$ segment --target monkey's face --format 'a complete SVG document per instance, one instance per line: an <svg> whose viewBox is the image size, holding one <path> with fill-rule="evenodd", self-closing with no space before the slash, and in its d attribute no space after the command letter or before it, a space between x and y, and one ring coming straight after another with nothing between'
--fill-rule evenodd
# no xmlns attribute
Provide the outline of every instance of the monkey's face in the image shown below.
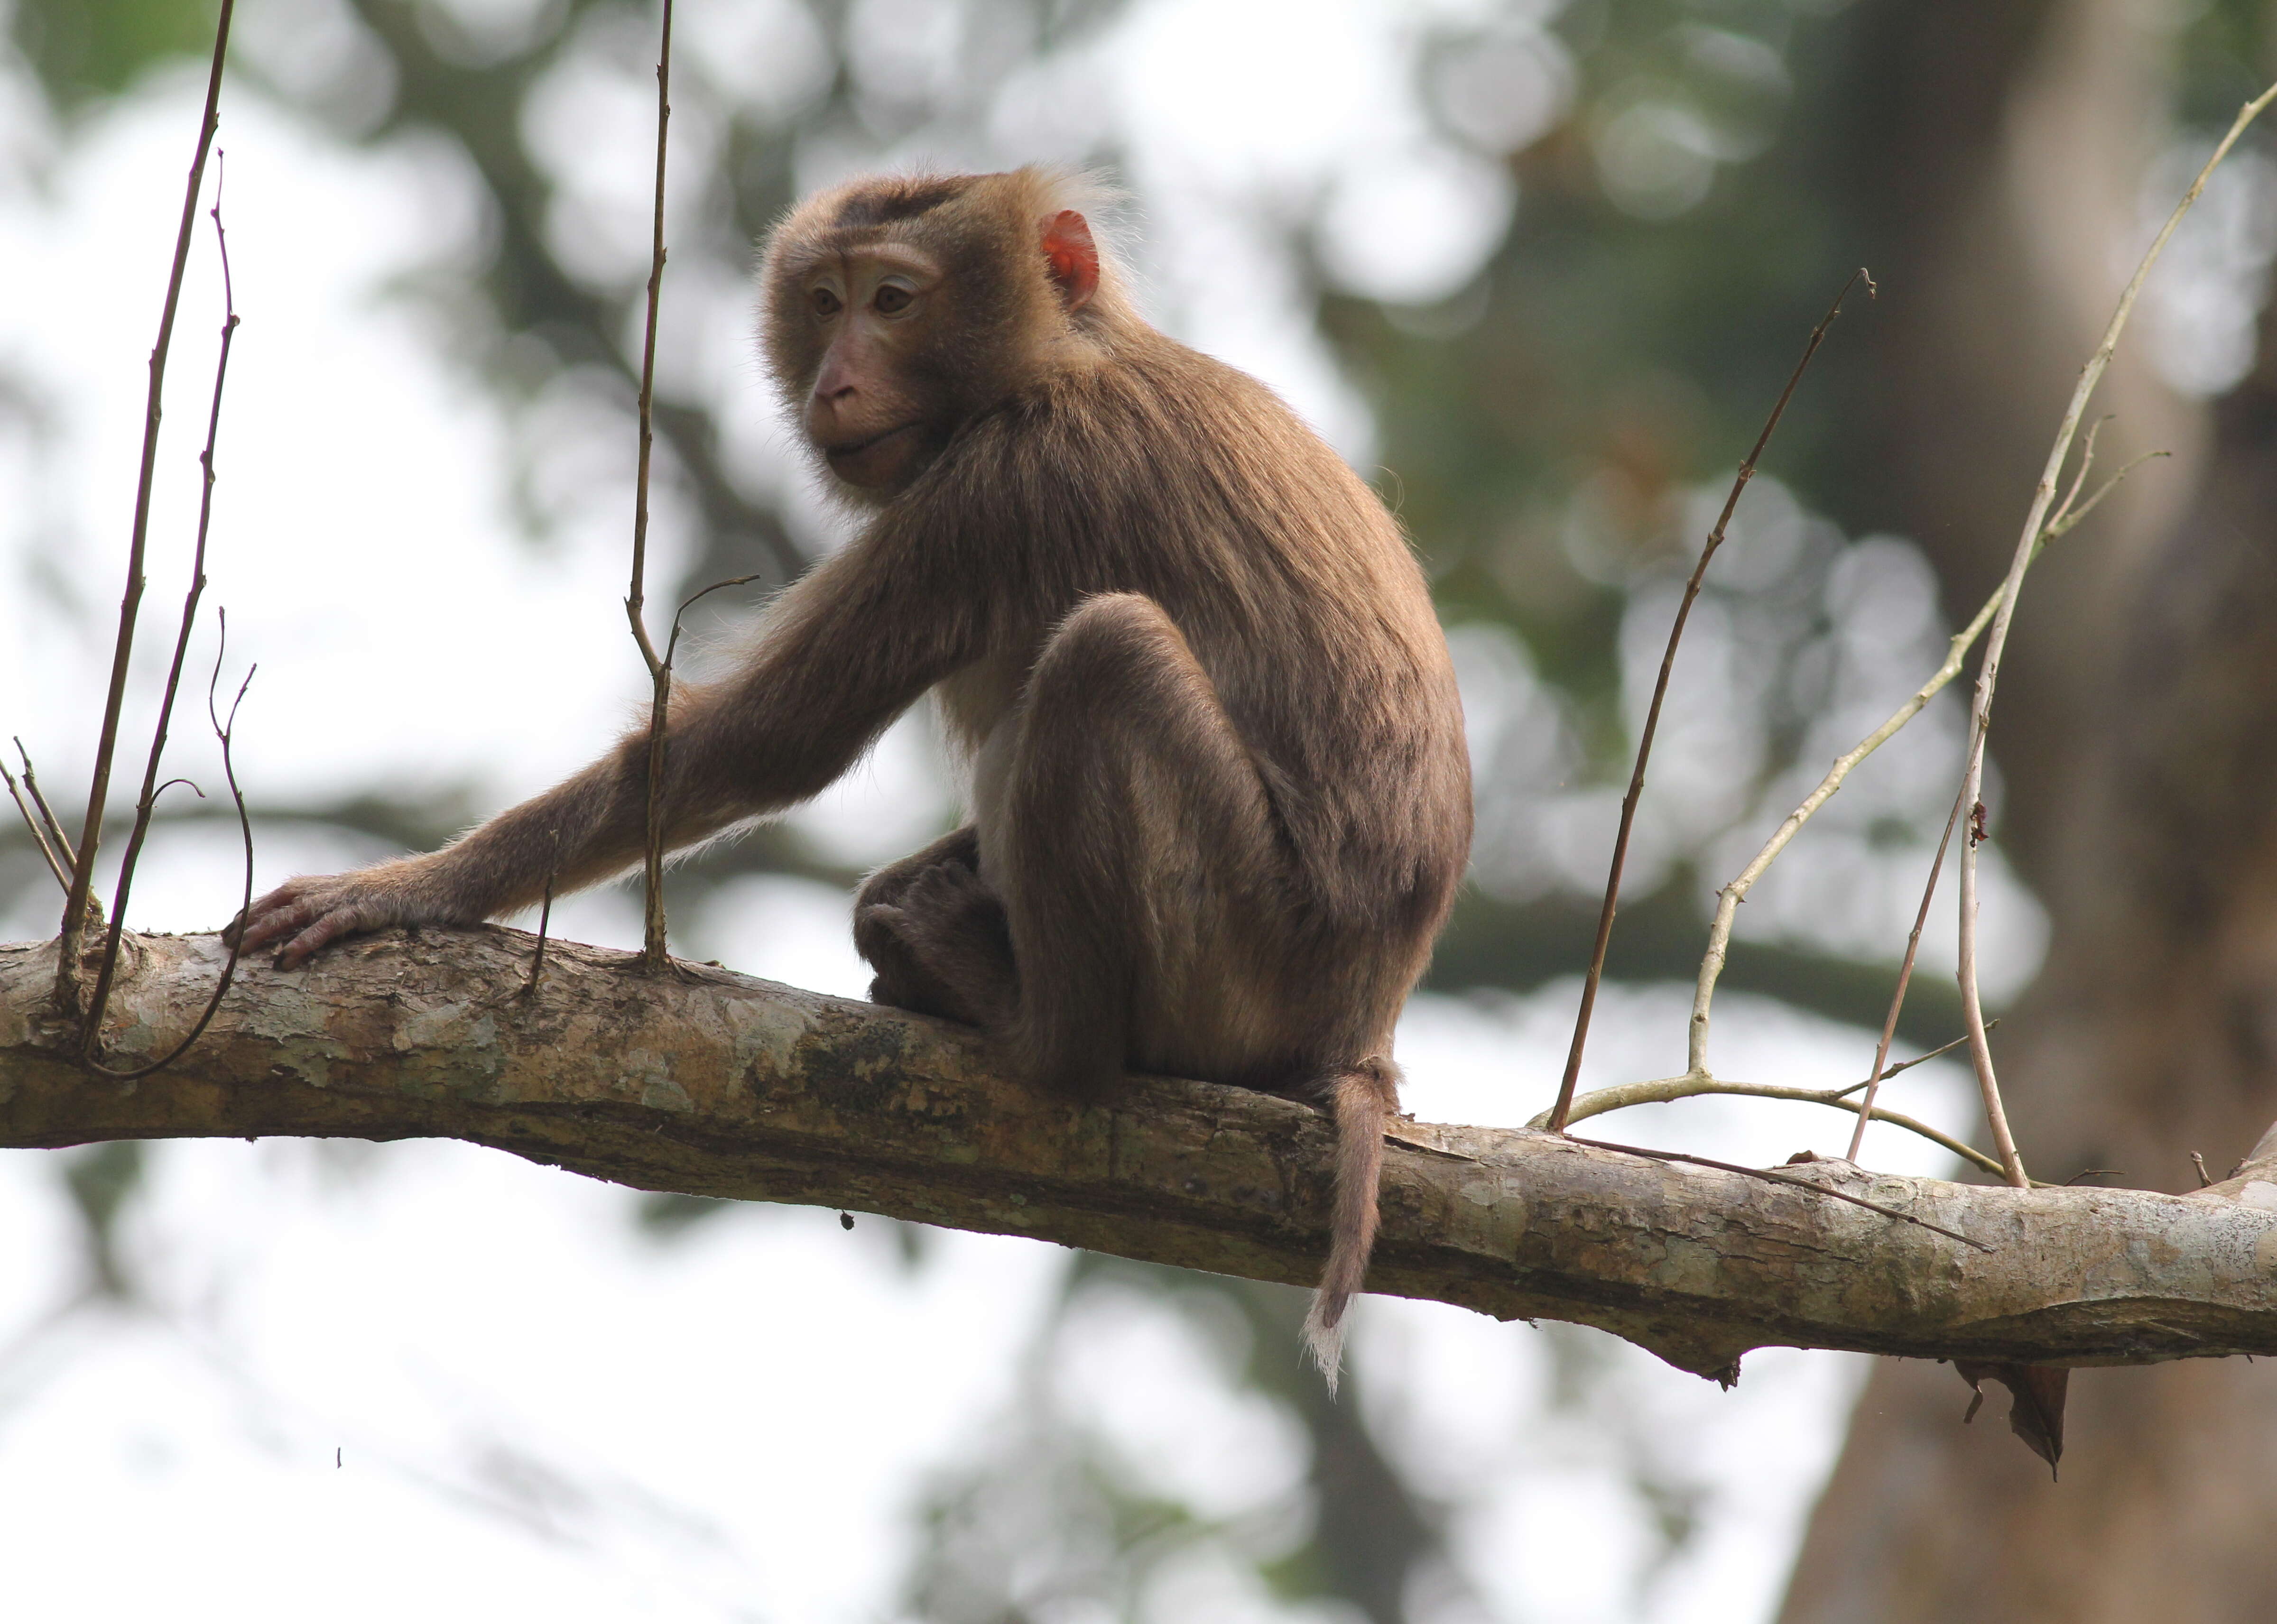
<svg viewBox="0 0 2277 1624"><path fill-rule="evenodd" d="M762 338L770 366L804 433L843 492L870 505L889 501L909 489L955 442L961 428L1091 351L1076 322L1100 286L1100 258L1082 214L1055 206L1045 177L1025 170L996 176L893 178L854 183L810 201L775 230L763 267Z"/></svg>
<svg viewBox="0 0 2277 1624"><path fill-rule="evenodd" d="M893 495L916 479L939 446L934 421L940 408L926 384L925 358L933 347L942 313L944 271L930 256L906 243L880 243L832 254L814 264L801 280L802 315L819 358L803 412L805 431L834 474L858 490L881 497Z"/></svg>

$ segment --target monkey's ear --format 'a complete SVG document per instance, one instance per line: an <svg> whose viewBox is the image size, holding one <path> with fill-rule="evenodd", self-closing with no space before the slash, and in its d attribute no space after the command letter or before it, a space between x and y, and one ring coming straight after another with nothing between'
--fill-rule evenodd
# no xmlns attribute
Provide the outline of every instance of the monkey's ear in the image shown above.
<svg viewBox="0 0 2277 1624"><path fill-rule="evenodd" d="M1101 273L1098 251L1085 216L1074 210L1063 210L1045 225L1041 245L1049 267L1049 273L1065 307L1070 313L1082 307L1096 291Z"/></svg>

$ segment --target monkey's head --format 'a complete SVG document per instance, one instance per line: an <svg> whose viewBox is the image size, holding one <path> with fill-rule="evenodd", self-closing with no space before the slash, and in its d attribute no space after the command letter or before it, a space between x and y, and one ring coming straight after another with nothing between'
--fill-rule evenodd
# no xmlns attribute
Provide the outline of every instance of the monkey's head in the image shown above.
<svg viewBox="0 0 2277 1624"><path fill-rule="evenodd" d="M787 407L832 475L856 497L881 502L903 490L932 464L960 427L1048 375L1093 354L1121 301L1102 289L1102 259L1069 178L1032 168L994 175L880 177L824 192L795 209L773 233L762 262L762 343Z"/></svg>

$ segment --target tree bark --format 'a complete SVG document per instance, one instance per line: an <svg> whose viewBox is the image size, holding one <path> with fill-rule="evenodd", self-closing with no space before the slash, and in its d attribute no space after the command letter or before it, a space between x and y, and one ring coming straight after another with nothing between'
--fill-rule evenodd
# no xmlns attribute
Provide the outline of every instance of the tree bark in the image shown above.
<svg viewBox="0 0 2277 1624"><path fill-rule="evenodd" d="M0 945L0 1145L54 1147L103 1139L282 1135L460 1138L639 1188L820 1205L1042 1240L1258 1279L1311 1283L1325 1248L1333 1133L1314 1108L1244 1089L1142 1078L1090 1105L1002 1081L979 1035L952 1024L703 968L652 976L616 952L552 943L542 986L525 996L530 937L490 930L363 937L293 973L247 965L208 1032L175 1069L126 1085L81 1072L51 1020L52 945ZM2241 1353L2277 1354L2277 1157L2192 1198L2097 1188L2014 1190L1874 1174L1834 1161L1782 1170L1944 1226L1989 1249L1801 1187L1590 1147L1541 1133L1402 1121L1390 1135L1373 1290L1452 1302L1504 1318L1549 1317L1607 1328L1686 1370L1729 1382L1748 1347L1786 1345L2010 1362L2131 1363ZM113 1002L104 1049L114 1065L164 1053L194 1022L223 960L215 937L141 937Z"/></svg>

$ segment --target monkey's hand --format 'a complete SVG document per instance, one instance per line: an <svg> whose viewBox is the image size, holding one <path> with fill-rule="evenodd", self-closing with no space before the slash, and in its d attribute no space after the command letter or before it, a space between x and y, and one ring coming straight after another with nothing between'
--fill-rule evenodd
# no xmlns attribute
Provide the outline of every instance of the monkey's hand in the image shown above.
<svg viewBox="0 0 2277 1624"><path fill-rule="evenodd" d="M449 888L438 883L430 858L408 858L384 863L346 874L295 877L259 899L225 932L225 939L248 954L280 941L274 962L281 968L293 968L341 936L394 927L430 923L477 923L482 916L451 898Z"/></svg>

